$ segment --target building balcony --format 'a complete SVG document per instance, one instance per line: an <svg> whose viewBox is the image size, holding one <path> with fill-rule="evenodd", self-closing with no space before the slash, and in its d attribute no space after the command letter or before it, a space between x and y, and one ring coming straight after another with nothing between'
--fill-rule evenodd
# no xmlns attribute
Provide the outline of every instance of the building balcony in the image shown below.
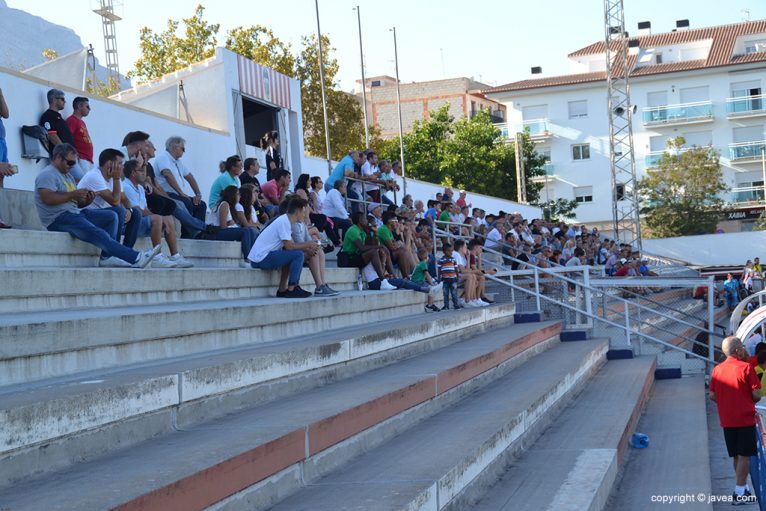
<svg viewBox="0 0 766 511"><path fill-rule="evenodd" d="M533 182L541 183L545 183L555 181L555 166L550 163L546 163L543 167L545 171L545 175L535 176L530 179Z"/></svg>
<svg viewBox="0 0 766 511"><path fill-rule="evenodd" d="M758 141L738 143L729 144L729 154L730 160L739 162L756 161L760 161L763 157L763 153L766 149L766 141Z"/></svg>
<svg viewBox="0 0 766 511"><path fill-rule="evenodd" d="M762 95L749 96L730 98L726 99L726 113L728 118L746 118L751 117L766 116L766 96Z"/></svg>
<svg viewBox="0 0 766 511"><path fill-rule="evenodd" d="M662 157L665 151L654 151L649 153L645 157L645 164L646 168L657 168Z"/></svg>
<svg viewBox="0 0 766 511"><path fill-rule="evenodd" d="M700 102L651 107L643 109L643 126L650 126L677 125L686 124L692 124L710 122L714 120L713 106L711 101Z"/></svg>
<svg viewBox="0 0 766 511"><path fill-rule="evenodd" d="M548 140L553 134L548 119L535 119L522 122L523 123L509 127L507 123L498 123L494 126L501 130L501 134L506 140L513 141L516 137L516 133L528 130L529 134L531 140L536 142Z"/></svg>
<svg viewBox="0 0 766 511"><path fill-rule="evenodd" d="M745 187L733 188L723 196L724 200L735 207L741 207L763 205L764 203L764 188L761 186L751 187Z"/></svg>

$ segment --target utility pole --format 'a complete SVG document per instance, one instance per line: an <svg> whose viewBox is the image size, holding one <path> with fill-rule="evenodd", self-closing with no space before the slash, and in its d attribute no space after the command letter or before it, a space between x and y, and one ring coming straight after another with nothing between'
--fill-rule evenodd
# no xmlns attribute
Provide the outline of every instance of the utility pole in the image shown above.
<svg viewBox="0 0 766 511"><path fill-rule="evenodd" d="M370 148L369 135L369 130L367 114L366 85L364 60L361 23L360 10L359 5L354 8L357 11L359 39L361 68L362 88L363 110L363 116L365 136L365 147Z"/></svg>
<svg viewBox="0 0 766 511"><path fill-rule="evenodd" d="M517 199L519 203L525 204L527 203L526 196L526 189L525 176L523 152L523 133L517 132L514 140L517 186Z"/></svg>
<svg viewBox="0 0 766 511"><path fill-rule="evenodd" d="M318 46L319 56L320 82L322 97L323 110L327 157L328 175L332 172L331 151L327 105L325 88L324 71L323 46L320 25L318 0L315 1L317 24Z"/></svg>
<svg viewBox="0 0 766 511"><path fill-rule="evenodd" d="M625 28L623 0L604 0L605 47L607 72L607 101L609 124L609 138L613 215L614 238L621 242L630 244L635 250L641 250L641 240L638 193L633 138L632 121L635 107L630 100L628 57L629 42ZM622 197L618 197L618 188L621 184L623 191Z"/></svg>
<svg viewBox="0 0 766 511"><path fill-rule="evenodd" d="M393 34L395 57L396 90L397 96L398 119L399 127L400 149L400 163L402 171L403 189L404 195L407 195L407 186L404 156L403 133L402 113L401 108L400 85L398 63L398 57L396 33L396 29L394 26L392 29Z"/></svg>

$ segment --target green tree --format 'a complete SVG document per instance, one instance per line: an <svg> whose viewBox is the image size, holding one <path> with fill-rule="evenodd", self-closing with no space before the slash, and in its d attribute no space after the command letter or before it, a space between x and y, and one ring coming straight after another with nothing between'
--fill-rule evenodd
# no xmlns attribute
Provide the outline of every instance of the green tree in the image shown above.
<svg viewBox="0 0 766 511"><path fill-rule="evenodd" d="M182 20L184 27L183 37L178 35L179 21L169 19L165 31L157 34L147 27L143 27L140 31L140 41L141 57L136 61L134 69L128 73L127 78L136 78L139 83L149 81L197 62L213 56L217 42L216 36L220 28L220 24L209 24L203 18L205 8L201 5L197 5L193 16Z"/></svg>
<svg viewBox="0 0 766 511"><path fill-rule="evenodd" d="M404 135L405 169L409 177L466 189L476 192L517 201L515 147L504 142L500 131L492 123L488 113L480 112L471 119L463 118L456 120L449 113L449 106L445 105L438 110L431 112L428 119L415 122L412 130ZM531 179L543 174L544 157L536 153L534 145L525 134L521 144L524 161L528 202L535 203L538 199L541 185ZM377 144L377 150L384 158L399 159L399 138Z"/></svg>
<svg viewBox="0 0 766 511"><path fill-rule="evenodd" d="M290 45L284 43L274 35L272 30L262 25L255 25L247 28L240 26L230 30L227 35L225 45L227 49L288 76L295 76L295 59Z"/></svg>
<svg viewBox="0 0 766 511"><path fill-rule="evenodd" d="M323 35L324 72L332 159L339 159L352 150L364 148L363 112L357 98L352 95L336 89L335 79L339 68L337 60L332 56L335 50L331 45L328 37ZM300 53L296 59L296 76L301 82L301 97L304 132L304 145L307 153L315 156L326 157L326 144L319 67L317 36L303 36Z"/></svg>
<svg viewBox="0 0 766 511"><path fill-rule="evenodd" d="M638 184L638 191L642 201L641 213L645 215L645 220L652 237L668 237L712 233L716 227L719 212L725 209L725 202L718 196L728 189L723 181L717 152L707 147L682 148L685 142L682 136L668 141L667 149L663 154L656 170L651 170Z"/></svg>

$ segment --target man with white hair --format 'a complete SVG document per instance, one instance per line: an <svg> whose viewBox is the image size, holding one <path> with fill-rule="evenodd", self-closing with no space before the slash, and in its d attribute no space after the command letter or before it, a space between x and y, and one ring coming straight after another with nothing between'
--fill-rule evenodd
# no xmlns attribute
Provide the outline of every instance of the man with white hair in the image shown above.
<svg viewBox="0 0 766 511"><path fill-rule="evenodd" d="M761 399L761 383L752 366L747 362L749 355L741 340L733 335L723 339L722 349L727 358L713 370L709 387L710 399L717 403L720 424L723 429L728 453L732 459L736 477L736 483L732 499L734 505L755 502L755 497L751 495L747 487L747 479L749 471L750 457L757 455L757 447L755 421L755 403Z"/></svg>
<svg viewBox="0 0 766 511"><path fill-rule="evenodd" d="M157 183L162 187L169 197L175 200L179 207L183 206L196 218L204 222L206 214L207 206L202 199L200 189L194 176L183 163L181 159L185 152L186 141L180 136L172 136L166 140L165 147L166 151L156 157L153 166L155 170ZM194 235L183 227L181 236L188 239Z"/></svg>

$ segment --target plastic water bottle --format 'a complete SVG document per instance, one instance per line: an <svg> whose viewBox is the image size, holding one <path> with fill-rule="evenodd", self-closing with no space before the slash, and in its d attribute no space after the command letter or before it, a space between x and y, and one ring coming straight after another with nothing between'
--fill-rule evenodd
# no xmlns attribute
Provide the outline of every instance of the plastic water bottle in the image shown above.
<svg viewBox="0 0 766 511"><path fill-rule="evenodd" d="M363 284L361 272L359 272L357 278L357 287L358 291L362 291L363 289Z"/></svg>

